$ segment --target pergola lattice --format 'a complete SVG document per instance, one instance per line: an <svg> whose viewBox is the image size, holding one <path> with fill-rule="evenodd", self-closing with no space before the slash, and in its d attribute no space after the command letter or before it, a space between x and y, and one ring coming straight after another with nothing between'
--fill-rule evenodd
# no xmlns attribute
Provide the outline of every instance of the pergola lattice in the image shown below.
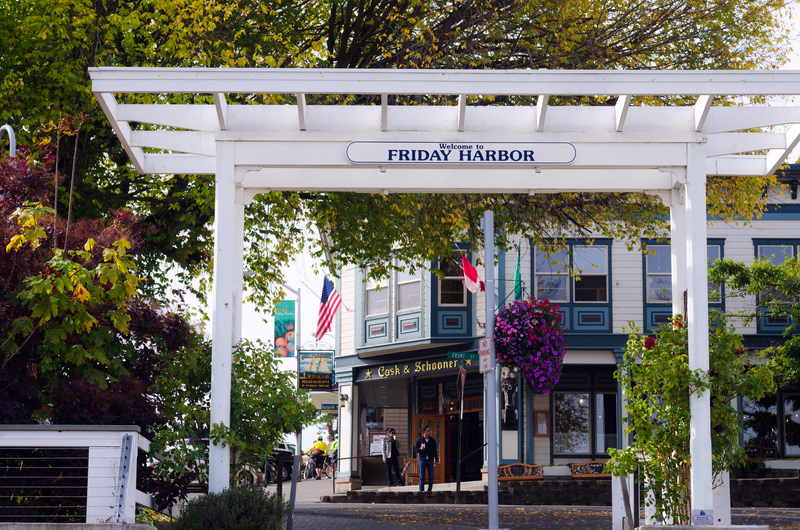
<svg viewBox="0 0 800 530"><path fill-rule="evenodd" d="M716 96L800 96L800 71L526 71L92 68L93 91L138 172L144 174L216 174L215 254L213 328L212 422L229 424L230 353L241 334L243 207L256 194L271 190L342 191L397 193L532 193L591 191L647 192L659 195L671 209L673 293L686 293L691 368L708 369L705 177L709 175L770 175L800 141L800 106L713 106ZM694 509L713 510L708 393L692 398L692 498ZM176 94L213 94L214 104L125 104L116 99L122 94ZM379 95L377 105L307 105L306 94ZM228 449L212 446L210 488L217 492L228 485ZM296 105L232 104L229 94L294 94ZM458 96L458 105L388 105L389 96ZM500 106L467 104L469 96L530 96L537 104ZM549 99L564 96L609 96L617 99L615 105L548 105ZM679 97L696 102L686 106L644 105L640 96ZM503 159L499 152L516 149L536 154ZM450 147L454 157L429 158L431 151ZM343 435L339 448L343 453L351 451L350 440ZM342 418L342 432L355 429L352 419ZM470 156L457 158L460 146L470 146ZM683 312L682 300L673 300L673 312ZM341 391L352 395L357 390L350 382ZM341 465L347 475L349 462Z"/></svg>

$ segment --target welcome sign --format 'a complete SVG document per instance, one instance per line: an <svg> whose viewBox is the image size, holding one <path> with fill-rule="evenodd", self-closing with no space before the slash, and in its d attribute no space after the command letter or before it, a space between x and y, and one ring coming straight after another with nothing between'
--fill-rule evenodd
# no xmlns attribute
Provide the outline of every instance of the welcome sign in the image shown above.
<svg viewBox="0 0 800 530"><path fill-rule="evenodd" d="M559 165L570 164L575 160L576 150L572 144L565 142L379 142L353 142L348 145L346 154L349 161L354 164L379 164L488 165L506 164L521 165Z"/></svg>

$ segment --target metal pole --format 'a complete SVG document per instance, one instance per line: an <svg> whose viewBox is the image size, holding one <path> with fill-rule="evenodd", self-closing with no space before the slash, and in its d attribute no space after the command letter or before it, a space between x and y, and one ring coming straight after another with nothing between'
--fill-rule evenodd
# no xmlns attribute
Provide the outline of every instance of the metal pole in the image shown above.
<svg viewBox="0 0 800 530"><path fill-rule="evenodd" d="M296 362L298 381L298 387L299 385L300 363L300 353L299 349L302 342L300 332L301 331L300 324L302 315L301 308L301 288L295 289L285 284L282 286L297 296L295 331L295 344L294 351ZM295 431L296 442L295 455L302 455L302 451L301 447L302 443L302 431L300 430Z"/></svg>
<svg viewBox="0 0 800 530"><path fill-rule="evenodd" d="M459 381L458 390L460 393L460 411L458 425L457 468L456 473L457 485L455 497L455 502L457 505L460 492L461 480L461 463L462 441L462 436L463 414L464 404L463 385L460 380L461 376L459 371ZM463 367L464 361L462 360L458 363Z"/></svg>
<svg viewBox="0 0 800 530"><path fill-rule="evenodd" d="M4 132L8 134L9 138L10 157L16 157L16 143L15 134L11 126L5 123L0 129L0 138L1 140Z"/></svg>
<svg viewBox="0 0 800 530"><path fill-rule="evenodd" d="M488 528L491 530L498 529L499 522L498 511L498 479L497 475L498 447L496 397L497 393L496 387L495 352L493 337L495 323L494 268L494 252L493 237L494 233L493 220L493 212L487 210L484 214L485 264L486 289L485 294L485 309L486 331L485 336L490 339L490 371L485 374L487 397L485 407L488 438L488 497L489 523Z"/></svg>

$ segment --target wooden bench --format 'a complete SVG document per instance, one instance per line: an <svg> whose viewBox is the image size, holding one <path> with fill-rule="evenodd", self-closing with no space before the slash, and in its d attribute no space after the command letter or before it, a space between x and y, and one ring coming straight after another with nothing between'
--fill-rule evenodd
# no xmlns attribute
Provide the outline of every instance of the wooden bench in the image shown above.
<svg viewBox="0 0 800 530"><path fill-rule="evenodd" d="M748 457L752 459L775 458L778 456L776 447L768 447L752 445L743 447Z"/></svg>
<svg viewBox="0 0 800 530"><path fill-rule="evenodd" d="M605 469L606 461L589 461L584 463L571 464L572 474L572 478L578 479L595 478L607 478L611 477L611 474L606 472Z"/></svg>
<svg viewBox="0 0 800 530"><path fill-rule="evenodd" d="M505 465L498 466L498 482L509 481L539 480L543 478L542 466L520 463L514 463Z"/></svg>

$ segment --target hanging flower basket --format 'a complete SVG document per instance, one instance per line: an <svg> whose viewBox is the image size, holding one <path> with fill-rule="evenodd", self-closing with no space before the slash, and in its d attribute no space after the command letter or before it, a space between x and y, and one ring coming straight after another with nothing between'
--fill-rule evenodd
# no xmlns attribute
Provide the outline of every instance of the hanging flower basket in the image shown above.
<svg viewBox="0 0 800 530"><path fill-rule="evenodd" d="M497 364L518 369L535 393L546 394L554 388L560 377L565 348L564 337L565 329L561 322L561 315L558 305L553 305L546 299L538 300L532 298L524 301L516 301L499 310L496 315L494 338Z"/></svg>

